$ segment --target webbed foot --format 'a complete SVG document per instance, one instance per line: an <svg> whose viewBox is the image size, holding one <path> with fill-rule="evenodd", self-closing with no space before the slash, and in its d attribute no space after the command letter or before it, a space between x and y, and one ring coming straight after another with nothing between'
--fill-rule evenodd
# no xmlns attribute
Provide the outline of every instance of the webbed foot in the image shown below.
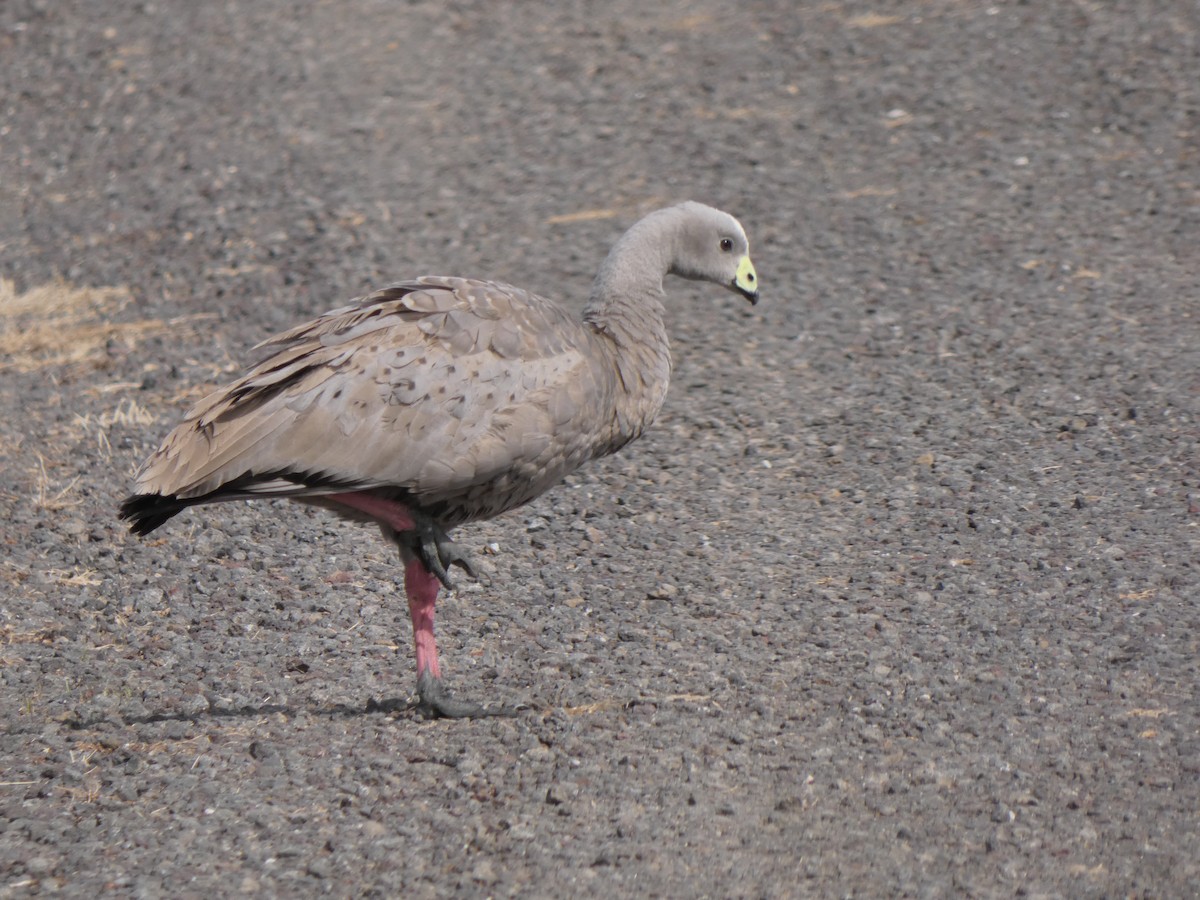
<svg viewBox="0 0 1200 900"><path fill-rule="evenodd" d="M458 718L509 717L517 715L519 709L505 706L483 705L454 698L445 686L442 680L425 671L418 676L418 690L419 700L416 707L427 718Z"/></svg>

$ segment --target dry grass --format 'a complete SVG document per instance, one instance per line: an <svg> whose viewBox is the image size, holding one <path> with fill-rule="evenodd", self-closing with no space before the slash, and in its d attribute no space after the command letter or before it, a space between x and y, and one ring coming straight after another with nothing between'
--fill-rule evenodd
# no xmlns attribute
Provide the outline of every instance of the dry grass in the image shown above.
<svg viewBox="0 0 1200 900"><path fill-rule="evenodd" d="M600 208L582 210L575 212L551 216L545 220L546 224L556 225L616 218L620 213L617 209Z"/></svg>
<svg viewBox="0 0 1200 900"><path fill-rule="evenodd" d="M851 28L873 28L891 26L905 21L904 16L894 15L886 15L873 13L853 16L846 20L846 25Z"/></svg>
<svg viewBox="0 0 1200 900"><path fill-rule="evenodd" d="M29 570L18 565L6 559L7 560L0 560L0 580L9 585L18 585L26 581L29 577ZM0 639L2 639L4 626L0 626Z"/></svg>
<svg viewBox="0 0 1200 900"><path fill-rule="evenodd" d="M52 479L47 470L45 457L38 452L35 479L35 494L32 500L36 508L49 511L59 511L78 506L83 501L69 497L83 476L79 474L70 479L65 485Z"/></svg>
<svg viewBox="0 0 1200 900"><path fill-rule="evenodd" d="M43 628L27 631L18 631L10 625L0 625L0 646L15 644L35 644L52 645L55 638L55 632L49 628Z"/></svg>
<svg viewBox="0 0 1200 900"><path fill-rule="evenodd" d="M697 703L704 705L717 705L710 695L686 693L666 695L661 697L648 697L633 701L617 699L609 699L583 705L565 707L563 711L572 716L587 715L619 709L628 708L635 704L679 702Z"/></svg>
<svg viewBox="0 0 1200 900"><path fill-rule="evenodd" d="M40 574L52 580L54 584L80 587L101 585L102 581L97 571L83 566L78 566L71 570L57 569L39 569ZM13 587L23 586L31 577L32 573L29 568L7 561L0 561L0 582ZM7 625L0 625L0 644L18 642L11 639L12 629Z"/></svg>
<svg viewBox="0 0 1200 900"><path fill-rule="evenodd" d="M157 416L131 398L125 398L119 402L116 408L96 415L88 413L76 415L71 425L71 432L81 441L85 440L89 435L93 435L100 458L106 462L112 459L113 454L108 432L115 426L123 428L143 428L154 424Z"/></svg>
<svg viewBox="0 0 1200 900"><path fill-rule="evenodd" d="M0 370L32 371L51 366L74 366L85 369L98 367L106 358L109 341L118 340L131 347L145 335L163 332L207 316L190 316L172 320L146 319L129 322L112 321L132 300L128 288L77 288L59 280L18 294L12 281L0 277Z"/></svg>

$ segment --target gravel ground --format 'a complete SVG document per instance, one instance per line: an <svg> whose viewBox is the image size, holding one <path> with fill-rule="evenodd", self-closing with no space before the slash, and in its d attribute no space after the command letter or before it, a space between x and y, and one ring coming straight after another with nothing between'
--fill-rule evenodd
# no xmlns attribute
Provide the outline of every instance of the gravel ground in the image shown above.
<svg viewBox="0 0 1200 900"><path fill-rule="evenodd" d="M568 3L227 0L223 3L8 0L0 5L0 461L0 895L207 897L249 893L280 896L1186 896L1200 892L1200 301L1200 28L1192 0L795 2ZM134 469L192 400L236 371L260 338L383 283L426 272L501 278L581 305L595 267L621 229L649 209L689 197L730 209L748 228L765 295L754 310L708 285L670 284L676 370L669 404L650 435L519 512L459 533L488 571L441 604L439 630L448 682L463 696L529 704L518 719L446 723L371 706L415 689L399 569L377 535L296 506L233 504L183 515L145 542L129 537L114 516Z"/></svg>

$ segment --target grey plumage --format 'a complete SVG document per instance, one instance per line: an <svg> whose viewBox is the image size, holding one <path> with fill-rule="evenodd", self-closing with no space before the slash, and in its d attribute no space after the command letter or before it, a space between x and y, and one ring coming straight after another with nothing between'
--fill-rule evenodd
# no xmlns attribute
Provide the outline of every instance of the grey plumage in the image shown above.
<svg viewBox="0 0 1200 900"><path fill-rule="evenodd" d="M269 355L239 379L198 402L145 463L121 512L135 532L146 534L189 505L256 497L286 497L331 508L348 519L379 521L410 564L416 561L448 583L438 555L452 545L445 533L454 526L496 515L535 498L588 460L611 453L643 433L661 408L670 374L669 347L662 317L663 276L669 273L721 283L755 300L758 288L743 229L731 216L701 204L685 203L644 217L619 240L599 270L582 321L551 301L509 285L430 275L386 287L262 343Z"/></svg>

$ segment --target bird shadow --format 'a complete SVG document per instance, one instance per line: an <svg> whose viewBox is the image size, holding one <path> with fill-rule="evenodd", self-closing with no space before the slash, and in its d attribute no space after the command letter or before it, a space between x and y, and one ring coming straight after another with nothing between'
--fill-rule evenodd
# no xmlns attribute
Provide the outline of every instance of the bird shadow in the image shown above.
<svg viewBox="0 0 1200 900"><path fill-rule="evenodd" d="M332 719L356 719L374 715L405 715L418 720L440 718L424 710L418 700L405 698L369 698L363 706L356 706L340 703L324 706L314 706L283 704L247 704L239 706L228 706L212 703L206 708L196 711L153 712L138 716L107 715L89 719L67 718L62 720L62 724L76 731L90 730L105 726L149 725L170 722L184 722L200 724L206 721L226 719L251 719L280 714L290 717L305 714ZM524 704L514 707L499 707L476 718L508 717L534 711Z"/></svg>
<svg viewBox="0 0 1200 900"><path fill-rule="evenodd" d="M138 716L106 715L88 719L78 718L63 719L63 724L75 730L86 730L108 725L148 725L169 722L186 722L198 724L208 720L235 719L250 719L281 714L289 717L304 714L333 719L361 718L377 714L413 713L417 718L422 716L418 701L409 699L393 698L378 700L370 697L364 705L356 706L340 703L324 706L313 706L270 703L233 706L210 703L205 709L194 711L153 712Z"/></svg>

